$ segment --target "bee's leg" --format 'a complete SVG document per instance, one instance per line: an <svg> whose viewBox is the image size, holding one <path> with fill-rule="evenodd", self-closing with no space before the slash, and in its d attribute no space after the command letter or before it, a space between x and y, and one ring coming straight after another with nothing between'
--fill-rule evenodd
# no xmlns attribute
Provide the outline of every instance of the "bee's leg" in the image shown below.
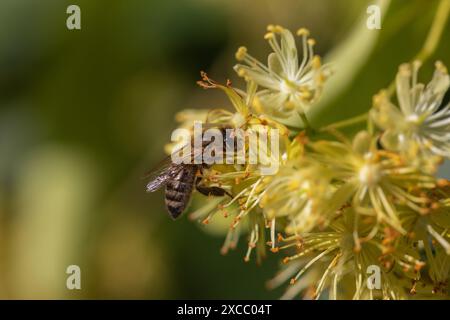
<svg viewBox="0 0 450 320"><path fill-rule="evenodd" d="M200 192L202 194L208 196L222 196L227 195L232 198L234 197L230 194L230 193L223 189L222 188L213 186L214 187L207 187L200 184L200 183L202 179L201 177L197 177L195 187L196 185L196 190Z"/></svg>

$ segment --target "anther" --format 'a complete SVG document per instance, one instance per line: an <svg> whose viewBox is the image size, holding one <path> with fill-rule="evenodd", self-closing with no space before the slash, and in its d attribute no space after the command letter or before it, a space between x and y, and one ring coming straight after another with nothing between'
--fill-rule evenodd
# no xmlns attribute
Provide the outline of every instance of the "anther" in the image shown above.
<svg viewBox="0 0 450 320"><path fill-rule="evenodd" d="M297 35L300 36L309 36L310 33L308 29L305 28L301 28L297 30Z"/></svg>
<svg viewBox="0 0 450 320"><path fill-rule="evenodd" d="M437 183L438 187L444 188L442 187L450 186L450 181L446 179L438 179Z"/></svg>
<svg viewBox="0 0 450 320"><path fill-rule="evenodd" d="M447 69L441 61L437 61L435 64L436 69L442 72L443 73L447 74L448 73Z"/></svg>
<svg viewBox="0 0 450 320"><path fill-rule="evenodd" d="M235 55L235 56L238 61L242 61L245 57L247 53L247 48L243 46L239 47Z"/></svg>
<svg viewBox="0 0 450 320"><path fill-rule="evenodd" d="M310 40L309 38L307 42L309 46L313 46L317 43L316 42L315 40L311 38Z"/></svg>
<svg viewBox="0 0 450 320"><path fill-rule="evenodd" d="M313 68L318 69L320 68L322 64L321 61L320 57L317 55L315 55L312 60L312 64Z"/></svg>
<svg viewBox="0 0 450 320"><path fill-rule="evenodd" d="M244 68L240 68L237 70L238 76L243 77L247 76L246 75L246 72Z"/></svg>
<svg viewBox="0 0 450 320"><path fill-rule="evenodd" d="M400 65L399 68L399 73L403 76L410 77L411 75L411 70L410 65L405 63L405 64Z"/></svg>
<svg viewBox="0 0 450 320"><path fill-rule="evenodd" d="M425 262L419 261L417 262L416 263L414 267L415 271L419 271L425 266Z"/></svg>
<svg viewBox="0 0 450 320"><path fill-rule="evenodd" d="M413 63L413 65L415 69L419 69L422 65L422 62L418 60L414 60Z"/></svg>
<svg viewBox="0 0 450 320"><path fill-rule="evenodd" d="M274 38L274 36L275 36L273 32L269 32L264 35L264 39L267 40Z"/></svg>

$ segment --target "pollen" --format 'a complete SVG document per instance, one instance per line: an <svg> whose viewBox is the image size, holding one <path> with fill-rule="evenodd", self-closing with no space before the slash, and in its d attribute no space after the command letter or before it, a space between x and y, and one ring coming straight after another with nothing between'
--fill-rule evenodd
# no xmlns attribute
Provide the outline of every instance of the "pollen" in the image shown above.
<svg viewBox="0 0 450 320"><path fill-rule="evenodd" d="M402 76L406 77L410 77L411 75L411 69L409 64L402 64L401 66L400 64L399 70L399 74Z"/></svg>
<svg viewBox="0 0 450 320"><path fill-rule="evenodd" d="M319 56L315 55L312 61L312 64L313 68L317 69L321 69L320 68L322 64L321 62L321 58Z"/></svg>
<svg viewBox="0 0 450 320"><path fill-rule="evenodd" d="M274 33L279 33L283 32L284 28L282 26L278 25L275 25L271 24L267 26L267 31Z"/></svg>
<svg viewBox="0 0 450 320"><path fill-rule="evenodd" d="M265 34L264 37L265 40L269 40L274 38L275 36L274 32L269 32Z"/></svg>
<svg viewBox="0 0 450 320"><path fill-rule="evenodd" d="M289 185L289 189L294 190L298 189L300 186L300 182L297 180L293 180L291 181L290 181Z"/></svg>
<svg viewBox="0 0 450 320"><path fill-rule="evenodd" d="M301 90L302 94L302 99L309 100L312 96L311 92L308 90L301 89L303 90Z"/></svg>
<svg viewBox="0 0 450 320"><path fill-rule="evenodd" d="M240 46L242 47L239 47L235 55L235 58L239 61L245 60L244 59L247 54L247 48L244 46Z"/></svg>
<svg viewBox="0 0 450 320"><path fill-rule="evenodd" d="M435 64L436 69L445 74L449 73L448 72L447 68L445 66L441 61L437 61Z"/></svg>
<svg viewBox="0 0 450 320"><path fill-rule="evenodd" d="M450 180L444 179L438 179L437 184L437 186L441 188L446 188L444 187L450 186Z"/></svg>
<svg viewBox="0 0 450 320"><path fill-rule="evenodd" d="M300 36L309 36L310 33L308 29L305 28L301 28L297 30L297 35Z"/></svg>
<svg viewBox="0 0 450 320"><path fill-rule="evenodd" d="M240 77L245 77L246 73L245 69L243 68L239 68L237 72Z"/></svg>
<svg viewBox="0 0 450 320"><path fill-rule="evenodd" d="M284 109L287 110L294 110L296 107L295 103L294 103L291 101L286 101L286 103L284 105Z"/></svg>

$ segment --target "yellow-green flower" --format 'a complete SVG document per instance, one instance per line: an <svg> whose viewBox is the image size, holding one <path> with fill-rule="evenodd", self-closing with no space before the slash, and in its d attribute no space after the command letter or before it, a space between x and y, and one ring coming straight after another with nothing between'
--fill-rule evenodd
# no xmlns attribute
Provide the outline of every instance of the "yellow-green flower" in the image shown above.
<svg viewBox="0 0 450 320"><path fill-rule="evenodd" d="M417 253L400 251L384 252L381 243L383 239L383 234L379 233L369 241L359 245L355 240L355 220L358 214L351 208L346 208L339 217L332 222L326 230L307 233L302 236L292 236L280 239L285 245L280 247L283 251L296 249L294 253L283 260L288 267L269 284L273 287L280 284L291 277L290 284L291 284L283 298L292 298L309 288L313 290L310 298L319 299L326 291L329 299L405 299L411 287L411 278L402 279L393 274L393 267L402 266L412 266L412 269L419 270L423 265ZM369 267L380 267L380 289L372 289L366 284L371 273L368 273ZM362 235L370 234L370 224L363 224L358 226L357 232ZM389 258L392 263L388 264L382 264L382 258ZM400 272L405 271L400 268Z"/></svg>
<svg viewBox="0 0 450 320"><path fill-rule="evenodd" d="M326 69L321 63L320 57L314 54L314 48L315 41L309 37L309 31L305 29L298 30L297 34L302 37L302 58L300 62L294 37L290 31L280 26L269 25L265 37L273 51L268 57L267 67L248 53L246 47L240 47L236 54L237 60L246 63L236 65L235 69L239 76L243 77L248 81L252 81L264 89L257 92L254 106L261 112L280 117L288 117L295 112L305 112L308 108L320 95L327 73Z"/></svg>
<svg viewBox="0 0 450 320"><path fill-rule="evenodd" d="M427 274L417 281L417 285L413 288L413 293L426 297L438 297L443 294L447 294L449 287L448 278L450 274L450 203L449 199L450 193L450 182L445 180L441 180L436 188L432 189L427 192L427 196L433 201L429 211L425 214L420 215L408 208L402 208L399 210L402 221L405 227L409 230L409 243L422 252L426 263L424 270Z"/></svg>
<svg viewBox="0 0 450 320"><path fill-rule="evenodd" d="M310 232L313 228L326 225L327 217L320 214L320 208L330 199L333 189L330 183L330 179L331 175L326 168L305 159L296 159L289 162L281 168L277 175L273 176L269 184L267 185L265 195L261 201L261 205L267 219L282 218L287 218L286 232L291 234L298 233Z"/></svg>
<svg viewBox="0 0 450 320"><path fill-rule="evenodd" d="M197 82L202 87L206 89L220 89L226 94L234 109L233 111L222 109L212 109L207 113L206 122L213 125L226 125L235 128L245 129L255 127L259 127L264 126L280 130L280 135L283 137L287 137L289 131L284 125L273 120L266 115L252 113L251 106L254 102L256 91L256 86L254 82L249 80L245 91L232 87L231 82L228 81L226 85L223 85L209 78L205 72L201 72L202 80Z"/></svg>
<svg viewBox="0 0 450 320"><path fill-rule="evenodd" d="M450 104L441 107L443 98L450 85L450 78L446 68L441 62L437 62L435 71L432 79L426 86L417 81L420 62L415 62L411 64L404 64L400 66L396 79L396 89L399 108L389 101L386 92L382 92L374 98L374 107L371 113L373 121L384 131L382 139L383 146L391 150L399 151L410 155L410 158L421 157L417 160L431 160L426 157L440 156L450 158Z"/></svg>
<svg viewBox="0 0 450 320"><path fill-rule="evenodd" d="M376 140L365 131L361 131L355 137L352 144L334 141L322 141L314 142L310 146L314 152L313 157L334 172L334 178L337 185L337 190L331 199L326 211L333 212L348 202L360 215L376 217L376 223L373 230L375 234L379 223L386 223L400 232L405 233L398 216L396 208L397 204L402 203L419 213L428 211L429 198L412 195L409 190L434 187L435 183L433 177L424 174L415 168L405 163L400 155L377 148Z"/></svg>

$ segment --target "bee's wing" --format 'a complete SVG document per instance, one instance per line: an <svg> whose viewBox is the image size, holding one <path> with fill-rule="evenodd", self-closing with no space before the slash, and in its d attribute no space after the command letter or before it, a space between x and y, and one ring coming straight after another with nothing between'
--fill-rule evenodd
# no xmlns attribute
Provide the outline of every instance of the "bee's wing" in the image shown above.
<svg viewBox="0 0 450 320"><path fill-rule="evenodd" d="M195 151L191 150L191 153L185 155L179 159L181 163L175 163L172 159L172 155L170 155L165 158L154 168L145 174L144 173L143 179L148 179L149 181L147 185L147 192L154 192L162 186L169 180L173 179L183 168L186 164L184 163L189 163L193 160L194 154L201 154L201 150L199 151ZM176 152L187 146L184 146L174 152Z"/></svg>
<svg viewBox="0 0 450 320"><path fill-rule="evenodd" d="M171 156L169 156L164 159L153 169L148 172L144 175L143 179L148 179L149 181L146 186L147 192L153 192L157 190L164 185L168 180L173 178L183 167L172 162Z"/></svg>

